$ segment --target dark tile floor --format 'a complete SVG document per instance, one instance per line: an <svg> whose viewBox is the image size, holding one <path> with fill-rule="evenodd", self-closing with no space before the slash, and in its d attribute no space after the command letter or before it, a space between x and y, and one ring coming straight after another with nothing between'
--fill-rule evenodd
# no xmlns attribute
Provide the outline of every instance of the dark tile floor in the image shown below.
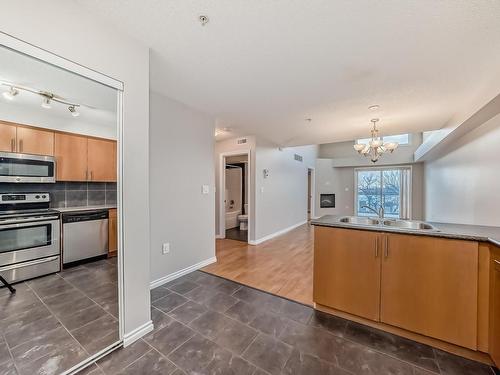
<svg viewBox="0 0 500 375"><path fill-rule="evenodd" d="M118 340L118 330L117 271L116 258L96 262L71 268L60 273L43 277L15 285L17 293L12 295L4 288L0 289L0 375L7 375L59 374L70 368Z"/></svg>
<svg viewBox="0 0 500 375"><path fill-rule="evenodd" d="M226 232L226 239L238 240L239 241L247 242L248 238L248 231L244 230L240 230L238 226L235 228L227 229Z"/></svg>
<svg viewBox="0 0 500 375"><path fill-rule="evenodd" d="M430 375L434 374L451 375L493 375L493 370L488 366L461 358L412 341L319 312L300 304L237 284L202 272L196 271L151 291L152 317L155 326L155 330L126 349L117 350L86 370L84 374L134 374L227 374L244 375L283 374L298 375L333 374Z"/></svg>

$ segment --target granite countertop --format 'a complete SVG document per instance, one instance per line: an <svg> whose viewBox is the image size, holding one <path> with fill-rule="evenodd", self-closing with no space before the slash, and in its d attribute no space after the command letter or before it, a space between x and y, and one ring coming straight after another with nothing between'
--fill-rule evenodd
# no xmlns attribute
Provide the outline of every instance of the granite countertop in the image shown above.
<svg viewBox="0 0 500 375"><path fill-rule="evenodd" d="M377 231L381 232L402 233L458 239L471 240L476 241L489 242L500 247L500 227L483 226L459 224L430 222L438 231L430 230L415 230L403 228L397 228L379 225L367 225L347 223L340 222L340 219L347 216L326 215L322 217L311 221L312 225L344 228Z"/></svg>
<svg viewBox="0 0 500 375"><path fill-rule="evenodd" d="M97 206L86 206L70 207L52 208L62 213L67 212L85 211L90 210L97 210L102 209L100 210L110 209L114 209L118 207L115 205L99 205Z"/></svg>

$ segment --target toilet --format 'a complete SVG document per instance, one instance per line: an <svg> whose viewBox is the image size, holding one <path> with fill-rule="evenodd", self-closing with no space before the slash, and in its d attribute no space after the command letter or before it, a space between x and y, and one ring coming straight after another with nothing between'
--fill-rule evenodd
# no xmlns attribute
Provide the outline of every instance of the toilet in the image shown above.
<svg viewBox="0 0 500 375"><path fill-rule="evenodd" d="M244 204L244 214L240 215L239 214L237 218L239 223L239 229L244 231L248 230L248 213L247 215L248 209L248 204Z"/></svg>

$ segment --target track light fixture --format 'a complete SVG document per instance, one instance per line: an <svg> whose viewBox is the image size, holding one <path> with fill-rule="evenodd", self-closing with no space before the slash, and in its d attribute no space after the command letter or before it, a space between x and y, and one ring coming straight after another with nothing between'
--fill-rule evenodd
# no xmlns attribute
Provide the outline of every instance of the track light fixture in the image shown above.
<svg viewBox="0 0 500 375"><path fill-rule="evenodd" d="M76 105L70 105L68 108L68 109L73 117L78 117L80 114L77 110L75 106Z"/></svg>
<svg viewBox="0 0 500 375"><path fill-rule="evenodd" d="M67 105L69 111L74 118L80 116L80 112L76 109L83 105L71 101L54 93L33 88L16 84L10 82L0 81L0 87L5 86L10 89L2 93L3 97L8 100L12 100L21 92L27 92L38 95L42 98L41 107L47 109L52 108L52 102L56 102L62 104Z"/></svg>
<svg viewBox="0 0 500 375"><path fill-rule="evenodd" d="M5 99L9 100L13 100L16 95L18 95L19 91L15 88L11 86L9 91L2 92Z"/></svg>
<svg viewBox="0 0 500 375"><path fill-rule="evenodd" d="M51 107L50 98L46 97L45 96L42 100L41 107L46 109L50 109Z"/></svg>

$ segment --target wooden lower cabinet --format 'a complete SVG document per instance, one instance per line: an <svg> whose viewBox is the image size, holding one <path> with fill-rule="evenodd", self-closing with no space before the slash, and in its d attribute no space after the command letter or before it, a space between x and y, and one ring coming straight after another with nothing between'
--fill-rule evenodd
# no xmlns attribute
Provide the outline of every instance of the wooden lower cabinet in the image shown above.
<svg viewBox="0 0 500 375"><path fill-rule="evenodd" d="M491 287L490 292L490 328L489 337L490 341L489 345L490 355L498 368L500 368L500 248L495 248L492 252L490 282Z"/></svg>
<svg viewBox="0 0 500 375"><path fill-rule="evenodd" d="M398 328L474 350L478 349L478 321L478 285L479 242L425 236L387 233L315 226L313 299L315 303L332 309ZM497 302L495 315L499 316L496 335L500 339L500 302ZM497 296L500 300L500 277L497 273ZM500 342L495 346L500 353Z"/></svg>
<svg viewBox="0 0 500 375"><path fill-rule="evenodd" d="M381 322L472 349L477 349L477 312L478 290L478 243L473 241L465 241L423 236L386 234L387 248L382 259L381 300Z"/></svg>
<svg viewBox="0 0 500 375"><path fill-rule="evenodd" d="M108 257L112 257L117 255L118 247L118 232L117 227L118 229L117 216L117 209L109 209L108 230Z"/></svg>
<svg viewBox="0 0 500 375"><path fill-rule="evenodd" d="M380 247L380 233L370 231L348 230L315 226L314 278L313 297L314 302L342 311L373 320L379 320L381 254Z"/></svg>

